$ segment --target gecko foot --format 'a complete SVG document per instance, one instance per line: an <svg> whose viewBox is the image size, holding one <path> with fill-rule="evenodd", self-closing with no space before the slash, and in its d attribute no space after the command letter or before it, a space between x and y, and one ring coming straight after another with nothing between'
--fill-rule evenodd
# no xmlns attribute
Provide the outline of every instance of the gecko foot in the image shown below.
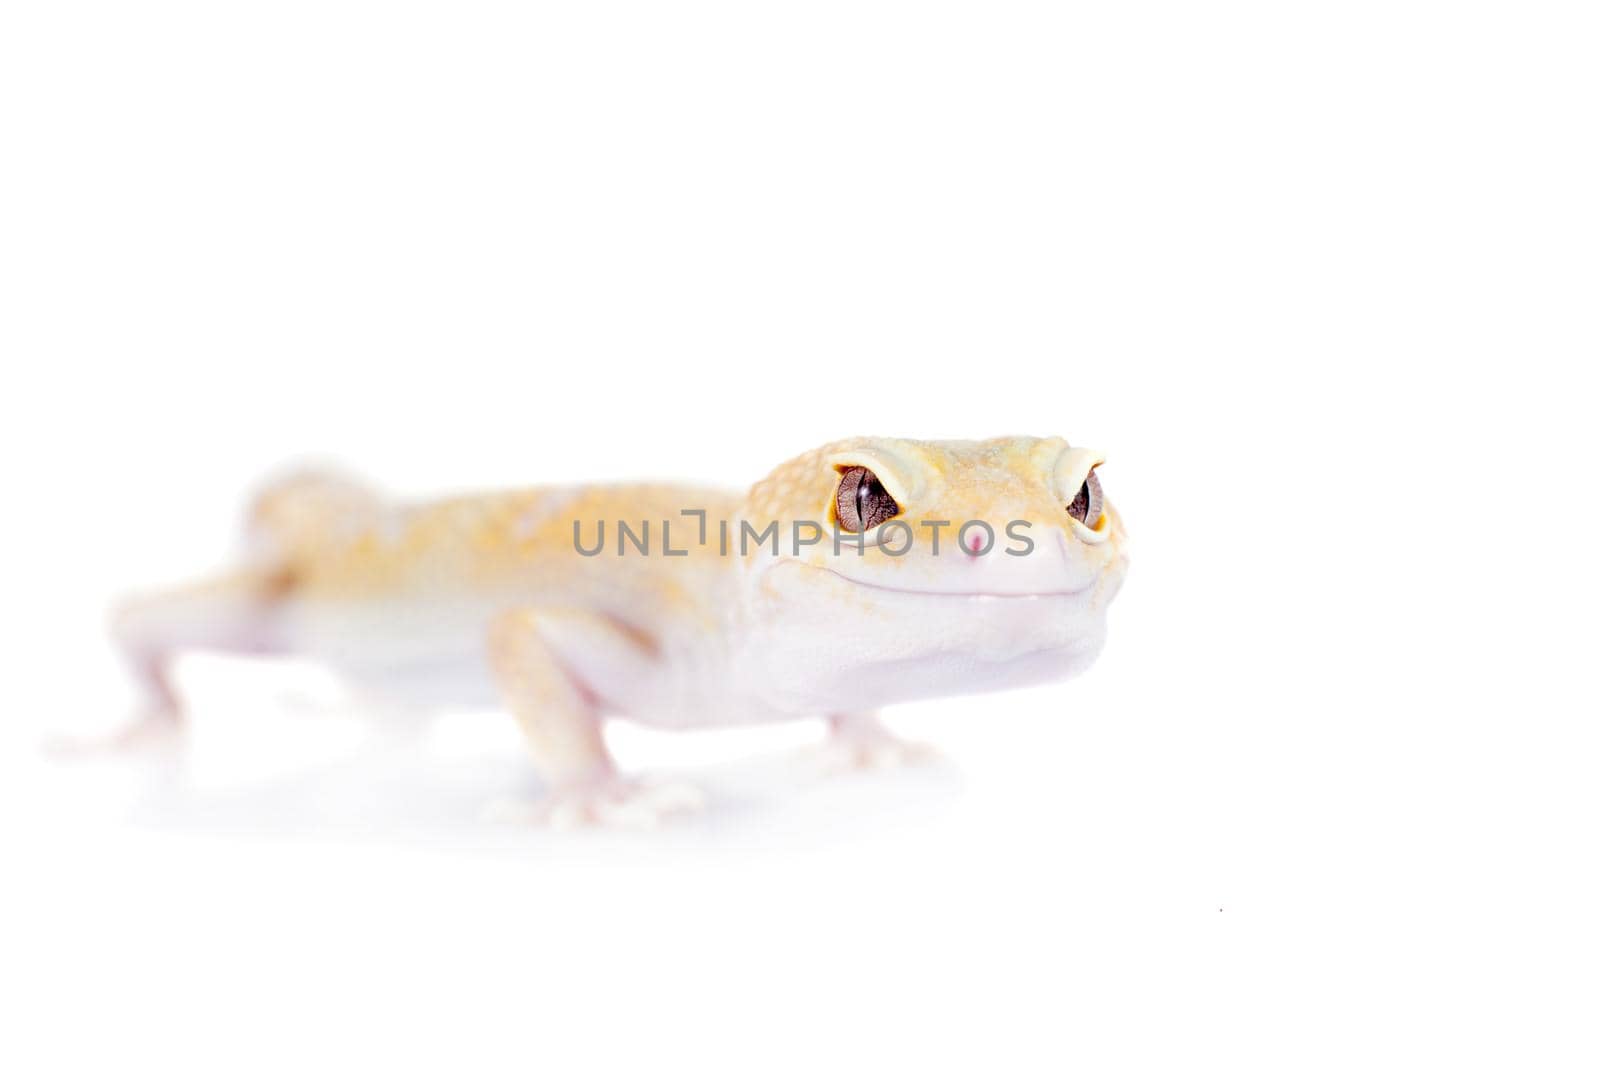
<svg viewBox="0 0 1600 1067"><path fill-rule="evenodd" d="M110 733L93 736L73 736L53 735L44 739L43 748L46 755L54 759L75 760L107 756L154 753L163 756L180 749L184 739L183 718L176 708L160 706L141 713L134 719Z"/></svg>
<svg viewBox="0 0 1600 1067"><path fill-rule="evenodd" d="M833 717L830 721L830 736L824 752L827 769L834 773L897 768L933 764L941 760L938 750L928 745L903 739L890 732L875 716Z"/></svg>
<svg viewBox="0 0 1600 1067"><path fill-rule="evenodd" d="M495 802L484 813L485 820L494 822L541 826L557 830L603 827L626 829L650 829L671 817L694 813L705 806L704 796L698 788L680 783L654 783L608 778L592 784L556 789L549 797L533 802L510 799Z"/></svg>

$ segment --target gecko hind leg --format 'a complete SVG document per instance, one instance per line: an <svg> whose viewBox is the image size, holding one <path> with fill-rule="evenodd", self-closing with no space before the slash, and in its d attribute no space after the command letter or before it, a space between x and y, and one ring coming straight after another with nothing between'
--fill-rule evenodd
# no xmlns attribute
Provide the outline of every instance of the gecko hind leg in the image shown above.
<svg viewBox="0 0 1600 1067"><path fill-rule="evenodd" d="M549 789L549 798L532 807L514 802L494 805L486 815L497 821L530 821L561 829L587 825L649 827L669 816L702 807L701 795L690 787L649 784L620 776L603 738L602 702L592 681L647 668L654 651L635 634L602 615L574 609L530 608L511 611L495 621L489 635L489 659L512 714L528 742L533 761Z"/></svg>
<svg viewBox="0 0 1600 1067"><path fill-rule="evenodd" d="M111 618L111 634L140 692L141 705L132 721L107 737L55 741L51 747L59 753L69 755L128 749L175 738L183 724L182 699L172 676L176 657L188 651L213 651L246 654L266 654L279 650L276 604L286 590L284 578L272 571L240 570L189 585L128 599L116 607Z"/></svg>

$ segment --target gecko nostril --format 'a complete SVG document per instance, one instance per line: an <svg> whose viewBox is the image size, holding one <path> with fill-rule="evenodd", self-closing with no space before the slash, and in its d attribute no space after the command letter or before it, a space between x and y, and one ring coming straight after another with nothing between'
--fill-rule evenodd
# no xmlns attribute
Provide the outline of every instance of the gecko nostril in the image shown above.
<svg viewBox="0 0 1600 1067"><path fill-rule="evenodd" d="M993 545L994 539L992 531L984 524L972 524L970 528L965 526L960 530L957 542L963 554L972 561L988 554Z"/></svg>

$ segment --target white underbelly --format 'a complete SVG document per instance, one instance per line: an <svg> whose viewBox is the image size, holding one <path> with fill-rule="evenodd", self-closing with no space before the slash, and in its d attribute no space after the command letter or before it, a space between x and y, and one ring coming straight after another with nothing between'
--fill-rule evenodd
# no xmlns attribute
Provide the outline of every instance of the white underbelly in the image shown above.
<svg viewBox="0 0 1600 1067"><path fill-rule="evenodd" d="M379 696L410 704L489 703L498 698L486 655L486 636L491 607L479 603L434 601L425 605L399 602L309 602L286 607L280 627L289 651L326 665L352 683Z"/></svg>
<svg viewBox="0 0 1600 1067"><path fill-rule="evenodd" d="M488 632L497 607L479 600L431 598L424 602L309 602L286 609L281 623L288 652L319 662L372 695L410 705L499 704L502 698L488 658ZM617 660L605 646L590 649L579 641L555 644L564 666L596 701L600 712L665 727L717 725L740 713L728 699L726 659L714 635L690 628L661 631L650 627L658 640L653 652ZM645 619L630 620L631 624L646 628Z"/></svg>

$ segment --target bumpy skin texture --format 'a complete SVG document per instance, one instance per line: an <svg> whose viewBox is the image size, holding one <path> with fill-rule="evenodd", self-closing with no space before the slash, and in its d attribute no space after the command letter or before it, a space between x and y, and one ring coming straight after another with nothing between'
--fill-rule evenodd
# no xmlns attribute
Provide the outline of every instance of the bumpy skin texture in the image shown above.
<svg viewBox="0 0 1600 1067"><path fill-rule="evenodd" d="M264 489L249 515L246 559L233 574L126 603L116 615L115 632L157 711L176 713L169 673L172 657L189 648L306 656L326 662L358 682L409 702L503 700L517 718L552 795L542 814L558 822L645 820L677 806L683 798L642 789L618 777L603 742L602 720L613 715L668 728L827 717L854 764L880 763L910 752L870 719L879 706L934 696L1037 684L1067 676L1091 663L1103 640L1106 612L1128 565L1123 525L1109 501L1091 529L1067 514L1067 506L1101 457L1057 438L1008 437L984 441L917 441L864 437L835 442L784 463L743 495L673 484L516 490L419 504L394 503L358 484L322 473L294 475ZM897 520L835 542L841 471L869 468L898 504ZM619 521L647 539L646 551L620 536Z"/></svg>

